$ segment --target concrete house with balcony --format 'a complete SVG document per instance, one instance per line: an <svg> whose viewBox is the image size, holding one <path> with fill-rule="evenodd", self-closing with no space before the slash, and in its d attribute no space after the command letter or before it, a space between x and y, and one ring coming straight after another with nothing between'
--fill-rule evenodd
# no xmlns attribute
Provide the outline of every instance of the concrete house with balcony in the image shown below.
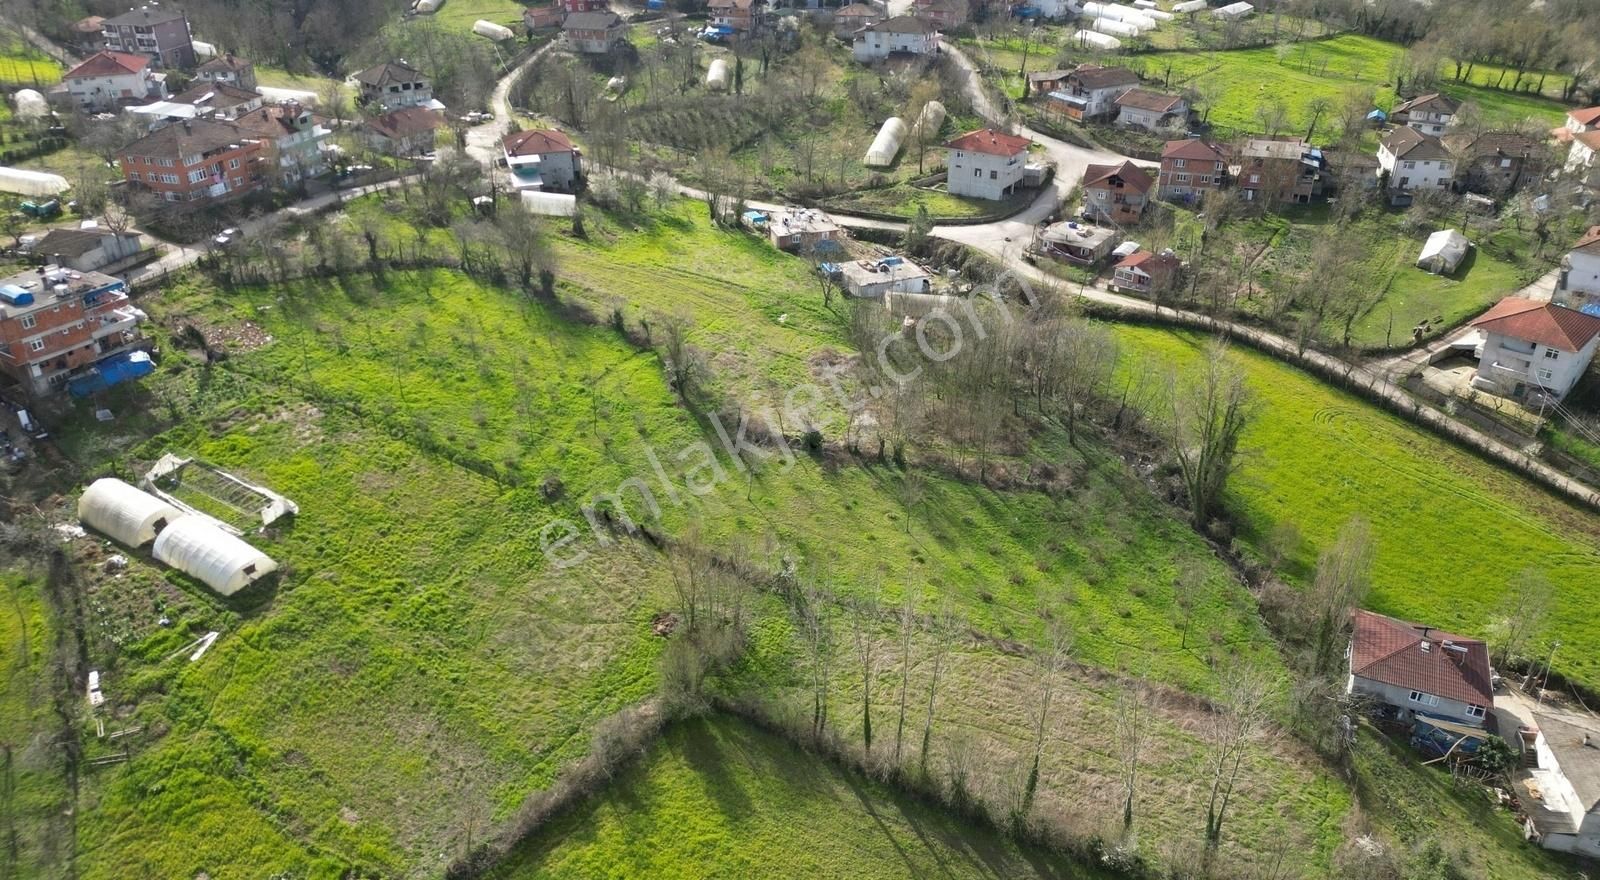
<svg viewBox="0 0 1600 880"><path fill-rule="evenodd" d="M1406 205L1411 203L1415 191L1446 190L1456 176L1454 160L1439 138L1408 126L1396 128L1388 134L1380 144L1377 151L1380 175L1386 175L1388 180L1388 197L1391 205Z"/></svg>
<svg viewBox="0 0 1600 880"><path fill-rule="evenodd" d="M1600 859L1600 718L1589 712L1554 707L1533 712L1533 761L1516 773L1514 785L1525 815L1524 827L1527 837L1545 848ZM1523 734L1525 746L1529 735Z"/></svg>
<svg viewBox="0 0 1600 880"><path fill-rule="evenodd" d="M164 75L155 72L147 56L113 51L100 51L62 75L62 85L74 105L86 112L103 112L115 110L125 105L166 98L168 94Z"/></svg>
<svg viewBox="0 0 1600 880"><path fill-rule="evenodd" d="M1347 694L1363 696L1384 705L1401 722L1419 717L1439 719L1482 729L1494 705L1488 649L1484 642L1359 609L1352 615L1353 631L1347 654L1348 663Z"/></svg>
<svg viewBox="0 0 1600 880"><path fill-rule="evenodd" d="M569 47L580 53L601 55L609 54L624 37L625 26L621 18L611 11L599 11L568 14L562 23L562 38Z"/></svg>
<svg viewBox="0 0 1600 880"><path fill-rule="evenodd" d="M1195 138L1168 141L1162 151L1158 176L1157 194L1160 199L1190 203L1199 200L1207 194L1221 189L1227 181L1228 158L1222 147L1208 140Z"/></svg>
<svg viewBox="0 0 1600 880"><path fill-rule="evenodd" d="M255 90L257 85L253 63L229 52L201 64L195 71L195 79L200 82L213 83L222 83L244 90Z"/></svg>
<svg viewBox="0 0 1600 880"><path fill-rule="evenodd" d="M941 30L959 27L967 22L969 15L968 0L912 0L911 10L912 14L929 22Z"/></svg>
<svg viewBox="0 0 1600 880"><path fill-rule="evenodd" d="M324 146L332 131L320 125L308 107L297 102L289 101L280 104L263 106L238 116L236 122L244 131L260 139L265 148L265 160L280 185L291 186L326 173L328 168Z"/></svg>
<svg viewBox="0 0 1600 880"><path fill-rule="evenodd" d="M198 83L173 98L170 103L188 105L195 109L194 117L234 120L263 106L265 98L258 92L224 83Z"/></svg>
<svg viewBox="0 0 1600 880"><path fill-rule="evenodd" d="M367 145L385 155L407 157L427 155L435 151L440 130L446 127L446 120L442 112L419 106L410 106L365 121L361 135Z"/></svg>
<svg viewBox="0 0 1600 880"><path fill-rule="evenodd" d="M998 200L1013 192L1023 179L1030 142L1028 138L1012 135L986 128L966 133L946 143L947 189L950 194L994 200Z"/></svg>
<svg viewBox="0 0 1600 880"><path fill-rule="evenodd" d="M1477 352L1479 365L1471 387L1490 393L1523 401L1530 406L1561 401L1585 374L1600 344L1600 317L1555 304L1508 296L1470 324L1484 335Z"/></svg>
<svg viewBox="0 0 1600 880"><path fill-rule="evenodd" d="M1439 137L1452 122L1460 107L1460 101L1438 93L1429 93L1414 97L1399 104L1392 110L1389 118L1392 123L1409 127L1420 133Z"/></svg>
<svg viewBox="0 0 1600 880"><path fill-rule="evenodd" d="M1600 226L1593 226L1577 240L1562 260L1553 299L1557 304L1583 310L1586 306L1600 308Z"/></svg>
<svg viewBox="0 0 1600 880"><path fill-rule="evenodd" d="M114 51L151 56L153 66L161 68L192 69L197 61L188 20L185 14L177 7L148 4L102 21L102 35L106 47Z"/></svg>
<svg viewBox="0 0 1600 880"><path fill-rule="evenodd" d="M1250 138L1238 147L1234 164L1230 165L1229 173L1246 201L1266 201L1284 204L1306 204L1323 193L1326 164L1320 152L1298 137L1283 138Z"/></svg>
<svg viewBox="0 0 1600 880"><path fill-rule="evenodd" d="M852 56L856 61L866 63L885 60L894 55L932 55L938 51L938 28L929 21L914 16L902 15L869 25L855 33L852 44Z"/></svg>
<svg viewBox="0 0 1600 880"><path fill-rule="evenodd" d="M1097 222L1107 222L1123 227L1138 224L1155 188L1155 182L1148 173L1131 162L1125 160L1119 164L1109 165L1090 164L1086 168L1082 182L1084 197L1082 215Z"/></svg>
<svg viewBox="0 0 1600 880"><path fill-rule="evenodd" d="M379 64L357 73L354 78L359 90L359 100L361 104L379 109L383 112L390 112L404 108L428 105L434 99L430 81L422 73L403 61L392 61Z"/></svg>
<svg viewBox="0 0 1600 880"><path fill-rule="evenodd" d="M142 314L131 306L124 281L104 274L51 265L0 278L0 370L33 398L48 396L64 388L76 376L93 368L98 364L140 348L147 343L139 327Z"/></svg>
<svg viewBox="0 0 1600 880"><path fill-rule="evenodd" d="M1125 68L1086 64L1078 67L1067 75L1059 88L1048 93L1046 104L1047 111L1078 121L1099 119L1117 114L1116 99L1139 84L1139 78L1134 72Z"/></svg>
<svg viewBox="0 0 1600 880"><path fill-rule="evenodd" d="M1139 251L1124 258L1114 266L1111 285L1114 290L1144 294L1171 290L1181 269L1181 260L1170 250L1164 250L1158 253Z"/></svg>
<svg viewBox="0 0 1600 880"><path fill-rule="evenodd" d="M739 33L748 33L755 28L756 18L756 0L709 0L706 7L710 23Z"/></svg>
<svg viewBox="0 0 1600 880"><path fill-rule="evenodd" d="M168 125L122 148L117 156L125 179L133 188L151 191L166 201L205 201L239 196L259 189L266 180L264 172L264 147L260 139L231 122L195 118Z"/></svg>
<svg viewBox="0 0 1600 880"><path fill-rule="evenodd" d="M514 190L573 191L582 176L582 154L565 133L555 129L514 132L502 138L502 151Z"/></svg>

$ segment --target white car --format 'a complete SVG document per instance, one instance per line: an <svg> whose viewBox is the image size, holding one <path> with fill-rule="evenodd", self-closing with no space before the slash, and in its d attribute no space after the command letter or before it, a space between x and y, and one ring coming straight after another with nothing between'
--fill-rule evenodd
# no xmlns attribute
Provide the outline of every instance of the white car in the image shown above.
<svg viewBox="0 0 1600 880"><path fill-rule="evenodd" d="M233 241L243 237L243 231L238 228L227 228L212 239L215 245L222 246L226 245Z"/></svg>

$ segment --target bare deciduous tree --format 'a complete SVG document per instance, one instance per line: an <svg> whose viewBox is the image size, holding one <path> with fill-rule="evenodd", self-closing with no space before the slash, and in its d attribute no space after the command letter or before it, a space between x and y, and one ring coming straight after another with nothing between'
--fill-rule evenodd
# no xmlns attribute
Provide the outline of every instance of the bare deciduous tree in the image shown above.
<svg viewBox="0 0 1600 880"><path fill-rule="evenodd" d="M1330 674L1342 655L1343 641L1340 637L1351 613L1360 605L1370 586L1370 571L1374 549L1371 529L1363 518L1356 517L1347 522L1341 529L1333 545L1319 557L1315 574L1309 595L1316 608L1314 627L1312 673L1319 677Z"/></svg>
<svg viewBox="0 0 1600 880"><path fill-rule="evenodd" d="M1205 764L1209 778L1209 794L1205 836L1207 848L1214 849L1220 844L1228 807L1251 742L1267 728L1269 701L1273 693L1274 681L1266 672L1248 665L1238 664L1229 668L1221 682L1221 699L1206 721L1207 756Z"/></svg>
<svg viewBox="0 0 1600 880"><path fill-rule="evenodd" d="M926 777L928 768L928 758L931 748L931 739L936 709L936 701L948 655L961 631L962 626L947 602L930 627L931 645L930 668L924 726L919 757L921 772Z"/></svg>
<svg viewBox="0 0 1600 880"><path fill-rule="evenodd" d="M1048 647L1038 655L1038 696L1033 706L1034 740L1030 767L1024 789L1020 812L1012 817L1014 823L1020 824L1031 810L1038 783L1040 766L1045 744L1052 706L1061 677L1069 664L1073 647L1073 632L1058 618L1051 624Z"/></svg>
<svg viewBox="0 0 1600 880"><path fill-rule="evenodd" d="M1123 826L1125 831L1133 826L1138 773L1144 749L1152 734L1153 695L1147 685L1141 680L1118 692L1114 708L1116 745L1123 796Z"/></svg>
<svg viewBox="0 0 1600 880"><path fill-rule="evenodd" d="M901 769L903 735L905 726L912 660L912 637L916 629L916 616L915 609L917 593L914 588L908 588L904 592L898 618L901 640L901 654L900 658L902 677L899 698L898 716L895 737L893 768L897 772Z"/></svg>
<svg viewBox="0 0 1600 880"><path fill-rule="evenodd" d="M1193 524L1202 529L1206 527L1237 464L1238 446L1243 432L1253 416L1253 398L1238 367L1230 361L1225 343L1219 341L1210 344L1201 369L1192 378L1181 379L1175 375L1169 381L1169 409L1166 427L1168 444L1177 464L1188 496Z"/></svg>
<svg viewBox="0 0 1600 880"><path fill-rule="evenodd" d="M876 631L879 605L878 589L875 585L871 594L850 603L852 640L855 656L861 667L862 675L862 722L864 753L870 762L873 743L871 698L872 688L877 671L878 660Z"/></svg>

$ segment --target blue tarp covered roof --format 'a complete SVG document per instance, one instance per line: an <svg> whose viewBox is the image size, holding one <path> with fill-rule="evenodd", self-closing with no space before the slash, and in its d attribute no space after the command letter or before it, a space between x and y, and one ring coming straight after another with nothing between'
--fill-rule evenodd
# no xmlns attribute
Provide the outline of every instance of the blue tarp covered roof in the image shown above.
<svg viewBox="0 0 1600 880"><path fill-rule="evenodd" d="M1365 116L1370 120L1377 120L1381 121L1387 119L1387 113L1380 109L1375 109Z"/></svg>
<svg viewBox="0 0 1600 880"><path fill-rule="evenodd" d="M1579 311L1583 313L1598 317L1600 317L1600 303L1591 303L1580 307Z"/></svg>
<svg viewBox="0 0 1600 880"><path fill-rule="evenodd" d="M97 363L86 373L68 382L69 392L75 397L84 397L123 382L143 377L154 371L154 365L149 354L143 351L133 351L112 356Z"/></svg>

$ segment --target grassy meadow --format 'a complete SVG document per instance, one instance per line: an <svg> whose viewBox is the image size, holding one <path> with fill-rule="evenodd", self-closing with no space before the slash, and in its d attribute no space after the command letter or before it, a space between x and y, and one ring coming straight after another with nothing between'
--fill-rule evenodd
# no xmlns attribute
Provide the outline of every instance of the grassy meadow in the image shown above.
<svg viewBox="0 0 1600 880"><path fill-rule="evenodd" d="M1208 120L1220 136L1231 137L1261 130L1256 111L1263 101L1276 96L1285 102L1289 131L1306 124L1309 102L1319 98L1338 103L1352 89L1374 89L1377 107L1388 110L1397 102L1389 69L1404 50L1399 45L1364 36L1348 35L1284 46L1217 52L1172 52L1140 56L1145 77L1169 81L1172 88L1196 88L1207 96ZM1486 124L1511 127L1532 119L1542 128L1561 124L1566 108L1558 101L1537 95L1511 92L1473 83L1456 83L1442 70L1438 90L1458 99L1476 104Z"/></svg>
<svg viewBox="0 0 1600 880"><path fill-rule="evenodd" d="M58 62L46 56L17 38L7 35L0 37L0 85L11 89L48 87L60 81L64 69Z"/></svg>
<svg viewBox="0 0 1600 880"><path fill-rule="evenodd" d="M1556 584L1558 599L1547 634L1567 646L1556 661L1564 673L1593 688L1600 684L1600 626L1589 612L1588 590L1600 577L1600 519L1417 428L1265 356L1241 348L1235 352L1260 400L1261 414L1245 438L1245 461L1230 487L1231 505L1244 523L1246 540L1259 543L1278 523L1293 523L1306 540L1295 561L1307 575L1318 551L1351 516L1369 520L1377 543L1369 608L1471 635L1485 635L1507 583L1524 568L1539 568ZM1204 341L1192 335L1129 327L1117 330L1120 341L1151 364L1189 364L1197 359Z"/></svg>
<svg viewBox="0 0 1600 880"><path fill-rule="evenodd" d="M431 18L444 28L469 32L476 21L485 20L511 28L520 34L524 7L531 5L510 0L447 0L436 12L430 16L419 16L419 18Z"/></svg>
<svg viewBox="0 0 1600 880"><path fill-rule="evenodd" d="M1109 875L1067 862L1062 857L1019 847L991 832L972 828L934 807L816 759L783 740L738 721L717 718L672 726L642 761L621 773L608 788L531 837L493 876L501 880L535 880L539 878L740 878L753 876L887 878L938 876L959 880L1002 877L1095 880Z"/></svg>

